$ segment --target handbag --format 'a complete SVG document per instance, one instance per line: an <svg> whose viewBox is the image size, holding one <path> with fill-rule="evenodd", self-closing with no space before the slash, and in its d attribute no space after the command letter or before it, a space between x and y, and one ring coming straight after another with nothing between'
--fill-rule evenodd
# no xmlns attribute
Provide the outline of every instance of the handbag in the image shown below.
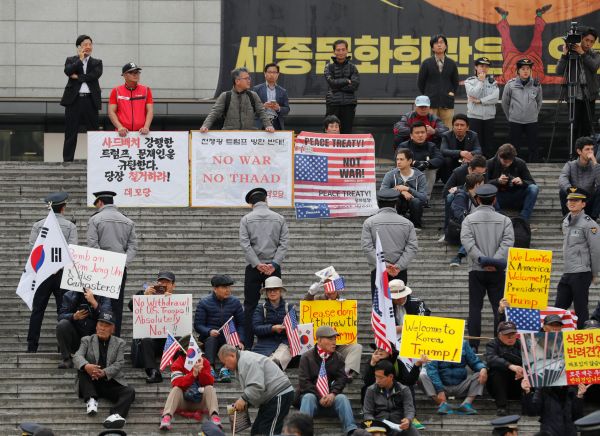
<svg viewBox="0 0 600 436"><path fill-rule="evenodd" d="M197 381L185 390L184 395L184 399L189 402L198 403L202 402L202 397L204 389Z"/></svg>

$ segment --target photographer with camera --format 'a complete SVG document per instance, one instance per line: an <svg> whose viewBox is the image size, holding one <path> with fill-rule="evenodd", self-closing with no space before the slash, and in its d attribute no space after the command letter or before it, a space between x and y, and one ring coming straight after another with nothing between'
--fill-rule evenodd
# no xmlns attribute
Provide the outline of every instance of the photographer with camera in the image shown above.
<svg viewBox="0 0 600 436"><path fill-rule="evenodd" d="M600 86L597 71L600 67L600 53L592 49L598 37L597 31L592 27L585 27L581 30L577 28L577 23L572 23L571 29L565 38L562 55L558 62L556 69L556 74L570 74L567 70L570 58L579 63L580 72L579 77L571 77L569 82L569 77L566 77L565 84L577 84L575 91L575 100L573 130L573 139L590 135L595 116L595 102L598 96Z"/></svg>
<svg viewBox="0 0 600 436"><path fill-rule="evenodd" d="M520 210L519 216L529 223L529 221L538 196L539 189L530 173L525 161L517 157L517 152L514 146L510 144L505 144L500 146L496 156L487 161L487 172L489 183L497 187L498 191L496 197L497 202L499 207L499 211L510 209Z"/></svg>
<svg viewBox="0 0 600 436"><path fill-rule="evenodd" d="M144 367L147 375L146 383L158 383L162 382L162 376L158 368L156 359L162 355L166 338L142 338L142 339L133 339L131 349L131 359L134 367ZM145 289L140 291L135 295L144 295L148 296L155 295L163 295L167 296L174 293L175 285L175 273L168 271L163 271L158 273L157 279L156 283L149 286L144 286ZM133 312L133 298L128 303L129 310Z"/></svg>

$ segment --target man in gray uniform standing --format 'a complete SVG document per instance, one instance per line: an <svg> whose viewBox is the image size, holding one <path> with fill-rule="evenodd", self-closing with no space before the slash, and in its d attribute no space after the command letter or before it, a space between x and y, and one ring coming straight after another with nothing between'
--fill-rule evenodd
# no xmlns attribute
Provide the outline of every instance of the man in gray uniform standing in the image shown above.
<svg viewBox="0 0 600 436"><path fill-rule="evenodd" d="M40 284L35 293L32 305L32 309L27 340L28 342L28 352L33 353L37 352L42 323L44 315L50 297L53 293L56 303L56 309L58 314L62 304L63 290L61 290L60 285L62 279L63 269L60 270ZM64 217L68 196L68 192L57 192L48 195L44 200L48 207L52 209L55 214L59 225L67 243L70 244L77 244L78 240L77 231L75 224ZM29 241L30 250L32 249L41 230L46 219L44 218L34 224L31 231Z"/></svg>
<svg viewBox="0 0 600 436"><path fill-rule="evenodd" d="M269 277L274 276L281 277L281 264L285 258L288 246L288 228L284 217L268 208L267 201L267 191L262 188L255 188L248 192L245 198L246 203L251 204L253 210L241 219L239 232L240 244L244 252L247 264L245 272L244 289L245 337L244 344L246 349L252 348L254 338L252 316L260 299L260 290L264 285L265 280Z"/></svg>
<svg viewBox="0 0 600 436"><path fill-rule="evenodd" d="M371 269L371 288L373 297L375 292L376 258L376 239L379 234L386 263L386 268L388 275L388 280L401 279L404 283L408 283L407 270L408 266L417 253L418 245L414 224L406 218L397 214L395 207L400 194L397 190L389 188L383 188L377 192L378 210L376 214L368 218L363 224L361 240L361 245Z"/></svg>
<svg viewBox="0 0 600 436"><path fill-rule="evenodd" d="M578 317L578 329L582 329L589 316L588 306L589 290L591 283L597 284L600 280L600 240L599 225L584 212L588 193L580 188L570 187L567 196L567 205L569 212L562 224L564 239L563 246L564 272L557 286L557 294L555 302L556 307L568 309L573 301L575 312Z"/></svg>
<svg viewBox="0 0 600 436"><path fill-rule="evenodd" d="M119 299L111 299L112 306L112 310L115 320L115 335L120 337L125 286L127 275L127 267L133 260L137 252L137 241L134 222L122 214L114 204L114 198L117 194L111 191L100 191L92 194L96 197L94 205L98 210L91 216L88 222L87 237L87 243L88 247L111 251L119 253L125 253L127 258L119 295Z"/></svg>
<svg viewBox="0 0 600 436"><path fill-rule="evenodd" d="M481 312L486 291L494 314L494 331L497 331L498 321L498 306L503 294L508 251L509 247L514 246L514 230L510 219L506 216L496 212L494 206L496 199L497 188L489 184L482 184L475 191L478 207L463 220L461 231L461 242L467 253L469 261L469 305L468 334L478 338L481 334ZM476 353L479 345L479 339L471 339L470 344Z"/></svg>

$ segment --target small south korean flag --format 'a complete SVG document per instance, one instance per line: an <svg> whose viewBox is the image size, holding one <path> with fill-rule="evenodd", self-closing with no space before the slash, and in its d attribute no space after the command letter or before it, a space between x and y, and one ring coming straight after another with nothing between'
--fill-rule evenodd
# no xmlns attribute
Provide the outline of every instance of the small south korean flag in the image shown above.
<svg viewBox="0 0 600 436"><path fill-rule="evenodd" d="M190 335L190 339L188 349L186 355L186 361L184 366L187 370L191 370L197 361L201 358L202 354L200 348L196 342L193 335Z"/></svg>

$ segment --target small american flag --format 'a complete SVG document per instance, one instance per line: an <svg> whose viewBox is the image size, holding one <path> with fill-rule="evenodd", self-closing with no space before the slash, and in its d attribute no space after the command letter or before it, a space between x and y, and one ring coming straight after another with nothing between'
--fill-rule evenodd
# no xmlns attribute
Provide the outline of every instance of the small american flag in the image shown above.
<svg viewBox="0 0 600 436"><path fill-rule="evenodd" d="M240 339L233 320L234 319L230 319L223 327L223 331L227 344L237 347L241 347Z"/></svg>
<svg viewBox="0 0 600 436"><path fill-rule="evenodd" d="M321 364L316 386L317 391L322 398L329 394L329 387L327 374L325 366L325 360L323 359Z"/></svg>
<svg viewBox="0 0 600 436"><path fill-rule="evenodd" d="M328 282L324 284L324 292L327 293L332 293L340 290L345 288L345 283L343 277L340 277L336 279Z"/></svg>
<svg viewBox="0 0 600 436"><path fill-rule="evenodd" d="M284 318L283 323L285 327L289 345L291 355L293 357L300 354L301 347L298 329L298 324L297 317L295 309L292 306Z"/></svg>
<svg viewBox="0 0 600 436"><path fill-rule="evenodd" d="M173 362L173 358L175 354L181 346L178 342L172 335L171 333L168 333L164 348L163 353L160 364L160 371L162 371Z"/></svg>
<svg viewBox="0 0 600 436"><path fill-rule="evenodd" d="M507 320L511 321L515 323L519 331L528 332L538 332L543 325L545 317L552 314L559 315L562 319L563 326L562 327L563 330L575 330L577 327L577 323L578 317L572 311L549 306L544 310L518 308L507 308L506 310Z"/></svg>
<svg viewBox="0 0 600 436"><path fill-rule="evenodd" d="M549 305L546 309L541 311L540 314L541 323L543 324L544 318L549 315L554 314L561 316L562 322L563 323L562 330L576 330L578 318L575 313L569 310L558 308Z"/></svg>

